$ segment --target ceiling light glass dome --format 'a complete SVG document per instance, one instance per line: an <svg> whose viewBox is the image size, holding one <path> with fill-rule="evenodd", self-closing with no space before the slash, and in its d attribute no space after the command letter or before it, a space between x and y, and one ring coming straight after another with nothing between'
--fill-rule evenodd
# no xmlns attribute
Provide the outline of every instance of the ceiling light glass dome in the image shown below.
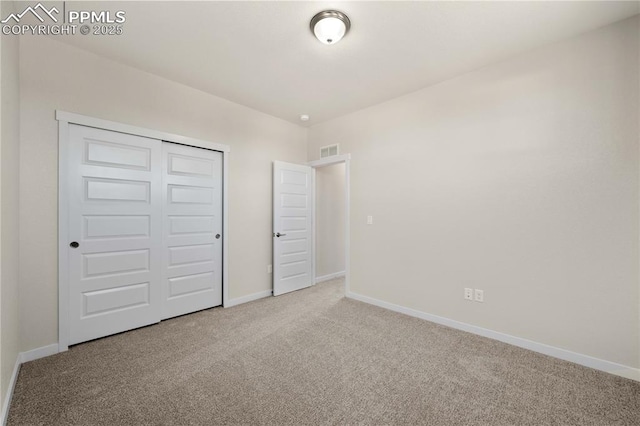
<svg viewBox="0 0 640 426"><path fill-rule="evenodd" d="M327 45L334 44L341 40L349 30L351 24L349 19L344 13L333 10L327 10L317 14L311 19L310 26L311 30L319 41Z"/></svg>

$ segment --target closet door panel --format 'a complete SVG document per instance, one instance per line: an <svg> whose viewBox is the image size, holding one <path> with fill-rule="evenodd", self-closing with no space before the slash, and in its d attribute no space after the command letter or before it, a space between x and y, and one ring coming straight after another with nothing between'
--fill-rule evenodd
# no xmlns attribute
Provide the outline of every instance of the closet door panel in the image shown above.
<svg viewBox="0 0 640 426"><path fill-rule="evenodd" d="M69 244L68 248L69 270L69 344L74 344L158 322L161 314L162 207L161 167L162 155L162 141L77 125L69 125L68 178Z"/></svg>
<svg viewBox="0 0 640 426"><path fill-rule="evenodd" d="M208 150L164 142L162 151L163 225L162 318L168 318L220 305L222 304L222 214L222 153Z"/></svg>

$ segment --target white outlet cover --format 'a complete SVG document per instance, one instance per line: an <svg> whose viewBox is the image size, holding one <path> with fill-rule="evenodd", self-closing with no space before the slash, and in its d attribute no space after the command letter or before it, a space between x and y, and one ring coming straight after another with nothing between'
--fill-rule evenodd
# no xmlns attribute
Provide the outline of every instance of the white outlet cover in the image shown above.
<svg viewBox="0 0 640 426"><path fill-rule="evenodd" d="M477 289L475 289L475 301L479 302L483 302L484 300L484 294L483 290Z"/></svg>
<svg viewBox="0 0 640 426"><path fill-rule="evenodd" d="M373 216L369 215L368 217L367 215L367 223L368 225L372 225L373 223Z"/></svg>
<svg viewBox="0 0 640 426"><path fill-rule="evenodd" d="M464 299L469 300L473 300L473 289L469 288L465 288L464 291Z"/></svg>
<svg viewBox="0 0 640 426"><path fill-rule="evenodd" d="M272 273L272 265L268 265L267 268L267 273Z"/></svg>

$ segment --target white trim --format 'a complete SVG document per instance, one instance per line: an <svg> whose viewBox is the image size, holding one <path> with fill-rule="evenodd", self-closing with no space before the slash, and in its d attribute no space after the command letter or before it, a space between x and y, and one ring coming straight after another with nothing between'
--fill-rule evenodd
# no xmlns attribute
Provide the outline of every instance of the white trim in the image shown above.
<svg viewBox="0 0 640 426"><path fill-rule="evenodd" d="M478 335L560 359L578 364L598 370L640 381L640 369L638 369L552 346L480 327L416 310L355 293L347 292L346 297L393 311L439 324Z"/></svg>
<svg viewBox="0 0 640 426"><path fill-rule="evenodd" d="M311 176L312 182L311 186L312 190L311 202L312 230L312 237L311 260L312 269L311 273L312 281L312 286L318 282L315 280L316 274L316 209L317 203L316 196L317 198L316 177L316 169L311 166Z"/></svg>
<svg viewBox="0 0 640 426"><path fill-rule="evenodd" d="M228 302L223 307L227 308L235 306L253 301L264 298L272 296L272 290L266 290L260 292L254 293L249 295L228 300Z"/></svg>
<svg viewBox="0 0 640 426"><path fill-rule="evenodd" d="M223 207L222 218L223 222L222 243L222 267L223 307L226 307L228 303L229 269L229 225L229 211L228 207L229 191L229 156L228 152L224 152L223 155Z"/></svg>
<svg viewBox="0 0 640 426"><path fill-rule="evenodd" d="M316 168L346 162L351 159L351 154L344 154L342 155L327 157L321 159L308 162L307 165Z"/></svg>
<svg viewBox="0 0 640 426"><path fill-rule="evenodd" d="M59 344L56 343L17 354L14 367L2 406L1 417L1 425L5 425L7 421L10 406L19 372L21 368L22 364L59 353Z"/></svg>
<svg viewBox="0 0 640 426"><path fill-rule="evenodd" d="M345 271L342 271L338 272L321 276L315 278L315 282L316 284L322 282L328 281L334 279L343 277L347 274L346 273Z"/></svg>
<svg viewBox="0 0 640 426"><path fill-rule="evenodd" d="M345 269L344 273L345 279L345 294L350 294L350 210L351 212L350 203L350 168L351 154L344 154L342 155L334 156L308 162L307 164L314 169L326 166L343 163L345 164ZM315 263L315 252L316 238L315 231L316 213L314 204L313 215L313 241L312 243L314 252L313 255ZM315 277L315 266L313 271L314 283L317 283L320 277ZM315 190L315 179L314 181L314 192Z"/></svg>
<svg viewBox="0 0 640 426"><path fill-rule="evenodd" d="M345 229L345 294L350 293L350 219L350 213L351 209L350 200L350 154L347 154L345 162L345 202L346 206Z"/></svg>
<svg viewBox="0 0 640 426"><path fill-rule="evenodd" d="M69 233L68 214L68 192L67 183L69 131L69 124L75 124L139 136L222 152L223 156L223 249L222 260L223 274L222 279L223 307L227 304L229 277L228 210L229 164L228 158L230 151L230 146L226 145L120 123L62 111L56 109L56 119L59 123L58 134L59 155L58 162L58 305L58 343L54 353L68 351L69 339L69 322L68 313L69 309L68 260L68 237Z"/></svg>
<svg viewBox="0 0 640 426"><path fill-rule="evenodd" d="M170 133L148 129L136 126L110 121L68 112L56 110L56 118L58 121L76 124L123 133L146 137L154 139L164 140L176 143L224 152L230 152L230 147L226 145Z"/></svg>
<svg viewBox="0 0 640 426"><path fill-rule="evenodd" d="M615 370L607 371L608 373L616 375L640 382L640 369L633 368L629 367L625 367L625 368L619 370Z"/></svg>
<svg viewBox="0 0 640 426"><path fill-rule="evenodd" d="M21 366L21 357L18 353L12 374L6 394L2 405L1 424L4 426L7 422L9 410L18 376Z"/></svg>
<svg viewBox="0 0 640 426"><path fill-rule="evenodd" d="M45 346L41 347L28 351L20 353L20 362L24 363L50 356L59 353L59 344L52 344Z"/></svg>
<svg viewBox="0 0 640 426"><path fill-rule="evenodd" d="M58 334L59 346L58 350L61 352L68 350L69 334L69 320L68 316L69 306L69 281L68 268L69 262L67 246L67 242L69 233L68 222L69 213L68 204L69 195L67 181L68 183L68 157L69 123L65 121L59 121L58 135L58 146L59 150L58 167L58 305Z"/></svg>

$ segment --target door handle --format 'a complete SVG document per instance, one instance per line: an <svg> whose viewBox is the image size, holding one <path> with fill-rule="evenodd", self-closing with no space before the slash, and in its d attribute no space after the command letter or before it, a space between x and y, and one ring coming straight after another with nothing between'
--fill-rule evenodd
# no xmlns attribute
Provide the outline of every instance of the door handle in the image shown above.
<svg viewBox="0 0 640 426"><path fill-rule="evenodd" d="M286 236L286 234L282 234L278 232L279 233L277 233L273 235L277 237Z"/></svg>
<svg viewBox="0 0 640 426"><path fill-rule="evenodd" d="M215 238L218 239L220 239L221 235L220 234L216 234Z"/></svg>
<svg viewBox="0 0 640 426"><path fill-rule="evenodd" d="M70 247L74 248L78 248L79 247L79 243L75 241L74 241L70 243Z"/></svg>

